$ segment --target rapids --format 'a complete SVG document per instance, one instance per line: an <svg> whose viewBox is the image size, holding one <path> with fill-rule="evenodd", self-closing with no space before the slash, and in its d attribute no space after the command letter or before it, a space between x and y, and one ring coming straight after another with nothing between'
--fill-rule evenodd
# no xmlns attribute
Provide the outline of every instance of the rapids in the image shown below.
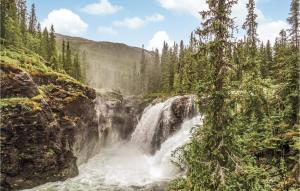
<svg viewBox="0 0 300 191"><path fill-rule="evenodd" d="M154 128L156 127L160 117L159 113L169 109L172 102L176 98L172 98L164 102L149 106L145 110L132 136L131 140L127 141L117 141L102 148L100 152L86 163L79 166L79 176L72 178L65 181L48 183L26 191L70 191L124 191L147 190L163 190L163 184L182 174L182 170L178 166L174 164L172 155L176 149L182 146L189 140L193 126L201 125L202 119L199 114L191 118L186 118L180 127L180 129L170 136L167 140L162 143L160 148L152 155L145 151L145 147L149 147L149 140L153 134ZM138 135L140 138L136 139Z"/></svg>

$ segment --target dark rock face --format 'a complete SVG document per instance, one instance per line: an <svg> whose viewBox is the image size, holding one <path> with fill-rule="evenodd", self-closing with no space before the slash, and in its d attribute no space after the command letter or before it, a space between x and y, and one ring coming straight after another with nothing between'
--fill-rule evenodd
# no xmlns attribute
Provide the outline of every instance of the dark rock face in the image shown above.
<svg viewBox="0 0 300 191"><path fill-rule="evenodd" d="M1 88L0 94L1 98L5 98L14 96L17 97L27 97L31 98L37 95L38 94L38 90L34 83L28 74L19 69L3 65L1 68L1 76L5 74L5 78L3 77L1 78L0 85L0 90Z"/></svg>
<svg viewBox="0 0 300 191"><path fill-rule="evenodd" d="M62 180L78 175L78 170L77 165L87 160L93 154L93 149L98 141L99 137L96 112L94 109L96 95L94 90L80 84L67 76L52 72L30 71L4 60L4 55L0 64L1 74L0 78L1 84L1 101L0 106L1 116L0 129L1 151L1 190L13 190L29 188L48 182ZM24 63L25 67L29 63Z"/></svg>
<svg viewBox="0 0 300 191"><path fill-rule="evenodd" d="M101 131L103 144L107 144L115 141L122 140L126 140L130 139L131 133L133 132L144 109L149 102L150 101L144 100L142 96L131 96L123 97L120 92L114 91L110 91L100 92L99 90L97 98L96 110L98 110L99 128L100 133Z"/></svg>
<svg viewBox="0 0 300 191"><path fill-rule="evenodd" d="M151 143L152 147L151 149L151 153L155 153L155 151L159 150L161 146L161 144L165 141L172 135L179 130L184 120L192 117L196 115L197 111L195 107L194 102L195 96L181 96L172 101L172 102L169 109L162 112L160 120L156 129Z"/></svg>

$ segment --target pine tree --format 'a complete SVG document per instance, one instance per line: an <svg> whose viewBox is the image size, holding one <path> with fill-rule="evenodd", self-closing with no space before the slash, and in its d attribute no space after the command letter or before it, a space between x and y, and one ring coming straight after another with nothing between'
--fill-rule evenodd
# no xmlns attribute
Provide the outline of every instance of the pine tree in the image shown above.
<svg viewBox="0 0 300 191"><path fill-rule="evenodd" d="M165 42L164 41L163 46L161 59L162 75L162 88L164 92L168 92L170 91L169 84L169 72L170 74L169 67L169 58L170 60L169 51L169 47L167 43Z"/></svg>
<svg viewBox="0 0 300 191"><path fill-rule="evenodd" d="M35 4L33 3L31 7L31 10L29 18L29 23L28 30L31 34L35 34L37 27L37 19L36 15Z"/></svg>
<svg viewBox="0 0 300 191"><path fill-rule="evenodd" d="M1 38L6 40L7 43L17 45L22 45L22 40L21 31L18 19L16 1L14 0L2 0L1 3Z"/></svg>
<svg viewBox="0 0 300 191"><path fill-rule="evenodd" d="M42 35L41 44L41 55L45 60L50 61L49 52L49 34L47 28L44 28Z"/></svg>
<svg viewBox="0 0 300 191"><path fill-rule="evenodd" d="M73 76L74 70L73 64L72 61L72 56L71 49L69 41L67 42L66 51L66 56L65 58L64 69L69 75Z"/></svg>
<svg viewBox="0 0 300 191"><path fill-rule="evenodd" d="M197 169L197 176L193 176L194 172L190 172L189 180L189 184L193 185L189 190L230 190L229 186L231 186L231 190L235 190L227 178L234 176L234 172L239 170L239 165L237 161L239 156L238 147L232 132L231 125L231 117L230 107L226 100L230 99L229 95L230 85L229 77L230 58L228 52L231 52L231 44L232 31L234 27L234 20L230 18L232 6L238 2L234 0L208 0L209 11L202 11L201 14L203 20L202 27L196 31L204 42L207 38L212 40L206 45L209 51L209 60L212 72L205 84L209 90L208 92L202 92L201 96L209 98L209 104L206 108L206 116L200 140L195 139L195 148L191 147L196 155L197 159L189 161L189 170Z"/></svg>
<svg viewBox="0 0 300 191"><path fill-rule="evenodd" d="M66 53L65 48L65 41L63 38L62 45L62 50L61 54L62 60L61 64L63 67L64 70L66 68L65 61L66 61L65 58Z"/></svg>
<svg viewBox="0 0 300 191"><path fill-rule="evenodd" d="M146 78L145 73L146 65L146 61L145 52L144 45L142 45L141 57L140 66L140 70L139 75L140 79L140 83L139 87L142 92L142 93L146 91L147 87L144 86L148 83L143 83L147 80L145 80Z"/></svg>
<svg viewBox="0 0 300 191"><path fill-rule="evenodd" d="M18 0L17 2L18 16L21 29L21 31L24 37L26 36L25 33L27 29L27 11L26 0ZM23 40L26 41L26 39Z"/></svg>
<svg viewBox="0 0 300 191"><path fill-rule="evenodd" d="M80 60L78 52L77 52L74 57L73 61L74 71L74 75L73 77L78 80L81 81L82 81L81 74Z"/></svg>
<svg viewBox="0 0 300 191"><path fill-rule="evenodd" d="M59 60L57 54L56 42L55 37L55 32L54 27L55 26L51 25L49 37L49 44L48 53L52 66L52 68L57 69L61 68L60 67L59 64Z"/></svg>
<svg viewBox="0 0 300 191"><path fill-rule="evenodd" d="M300 24L299 22L300 18L300 4L300 0L292 0L290 8L290 16L287 20L291 27L289 30L289 34L291 38L292 45L298 49L299 51L300 37L300 28L299 30Z"/></svg>
<svg viewBox="0 0 300 191"><path fill-rule="evenodd" d="M258 39L256 30L257 28L257 21L256 23L257 14L255 14L255 1L253 0L249 0L247 4L248 12L246 19L246 20L243 25L243 30L244 28L247 32L247 42L250 44L251 54L254 55L256 48L256 44Z"/></svg>

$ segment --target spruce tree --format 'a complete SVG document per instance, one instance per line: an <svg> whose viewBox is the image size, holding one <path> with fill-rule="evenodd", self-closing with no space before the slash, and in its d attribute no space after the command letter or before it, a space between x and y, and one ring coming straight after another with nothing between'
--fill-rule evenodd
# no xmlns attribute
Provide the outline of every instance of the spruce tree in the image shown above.
<svg viewBox="0 0 300 191"><path fill-rule="evenodd" d="M212 40L208 42L207 47L210 52L209 62L211 65L212 72L205 84L209 90L208 92L202 92L201 96L207 97L210 103L206 108L206 116L200 140L195 139L194 153L198 153L196 159L189 161L190 169L189 183L193 185L189 190L230 190L231 183L228 181L228 177L234 176L234 172L240 170L238 162L239 152L232 130L230 106L228 105L229 93L230 95L229 67L232 63L229 63L230 58L228 53L231 49L232 44L231 40L232 36L231 32L234 27L234 22L231 17L231 10L233 5L238 2L235 0L207 0L209 11L202 11L201 14L203 20L202 27L196 31L204 42L207 38ZM197 168L197 176L192 176Z"/></svg>
<svg viewBox="0 0 300 191"><path fill-rule="evenodd" d="M243 25L243 29L245 29L247 33L247 41L250 45L251 50L251 54L254 54L256 49L256 44L258 39L256 29L257 31L257 23L256 21L257 15L255 12L255 1L253 0L249 0L247 4L248 13L246 17L246 19Z"/></svg>
<svg viewBox="0 0 300 191"><path fill-rule="evenodd" d="M55 26L51 25L49 37L49 44L48 53L52 66L52 68L57 69L61 68L60 67L59 64L59 60L57 54L56 42L55 37L55 32L54 27Z"/></svg>
<svg viewBox="0 0 300 191"><path fill-rule="evenodd" d="M63 38L62 43L62 47L61 58L62 56L61 60L62 60L61 64L63 67L64 70L66 68L65 61L65 57L66 53L65 49L66 49L65 45L65 41Z"/></svg>
<svg viewBox="0 0 300 191"><path fill-rule="evenodd" d="M29 23L28 30L31 34L35 34L37 27L37 19L36 15L35 4L33 3L31 7L31 10L29 18Z"/></svg>
<svg viewBox="0 0 300 191"><path fill-rule="evenodd" d="M81 74L80 60L78 52L77 52L74 57L73 61L74 71L74 75L73 77L78 80L81 81L82 81Z"/></svg>
<svg viewBox="0 0 300 191"><path fill-rule="evenodd" d="M14 0L2 0L1 3L1 38L6 40L6 44L7 43L20 46L21 45L23 45L22 40L22 35L21 30L18 19L16 1Z"/></svg>
<svg viewBox="0 0 300 191"><path fill-rule="evenodd" d="M17 1L18 15L19 21L21 29L21 31L24 37L26 36L25 33L27 29L27 11L26 0L19 0ZM26 41L26 39L23 40Z"/></svg>
<svg viewBox="0 0 300 191"><path fill-rule="evenodd" d="M140 68L139 76L140 78L140 82L139 86L141 91L142 91L142 93L146 91L147 87L144 86L148 83L143 83L147 80L145 80L146 78L145 74L146 66L146 61L145 52L144 45L142 45L141 55Z"/></svg>
<svg viewBox="0 0 300 191"><path fill-rule="evenodd" d="M74 70L72 60L72 56L71 49L69 41L67 43L66 50L66 54L64 66L64 70L70 75L73 76L74 72Z"/></svg>
<svg viewBox="0 0 300 191"><path fill-rule="evenodd" d="M45 27L42 34L41 45L42 50L41 51L41 55L45 60L50 61L49 52L49 36L48 29Z"/></svg>
<svg viewBox="0 0 300 191"><path fill-rule="evenodd" d="M300 6L300 0L293 0L291 1L290 10L290 16L287 20L290 25L291 26L289 30L289 34L291 38L292 45L297 49L299 50L300 38L300 28L299 30L300 24Z"/></svg>

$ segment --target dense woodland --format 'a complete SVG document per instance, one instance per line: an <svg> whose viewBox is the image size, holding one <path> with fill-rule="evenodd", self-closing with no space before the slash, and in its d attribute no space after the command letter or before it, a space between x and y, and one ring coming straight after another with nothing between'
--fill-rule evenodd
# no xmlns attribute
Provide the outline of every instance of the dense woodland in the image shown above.
<svg viewBox="0 0 300 191"><path fill-rule="evenodd" d="M41 29L41 26L37 19L36 13L36 9L33 3L31 7L29 12L27 9L26 0L1 0L0 8L1 12L1 32L0 30L1 45L6 46L12 46L26 48L40 55L48 62L48 66L55 70L59 72L65 72L73 77L78 80L83 81L84 77L83 73L81 69L81 64L82 60L79 54L79 52L71 47L69 42L63 41L61 50L58 50L56 43L55 36L55 30L53 24L49 29L47 28Z"/></svg>
<svg viewBox="0 0 300 191"><path fill-rule="evenodd" d="M243 26L246 36L242 39L238 40L232 35L236 29L235 22L231 15L231 8L238 0L207 0L210 10L201 12L202 24L196 31L191 33L188 47L182 41L178 44L171 45L164 43L161 56L156 49L155 59L161 64L157 71L163 76L154 83L160 83L157 88L160 92L179 94L196 93L199 97L199 107L205 118L203 127L196 130L190 143L181 149L182 153L180 158L189 169L186 177L175 181L170 185L169 190L203 191L210 190L216 191L249 190L296 190L300 187L299 178L300 167L299 162L300 141L299 110L299 67L300 57L299 0L291 0L290 13L287 19L290 26L288 30L282 30L274 42L261 42L257 34L257 15L255 11L255 0L249 0L247 5L248 13ZM63 41L61 51L56 47L54 27L42 29L37 21L34 3L28 13L25 0L1 0L1 45L6 46L12 46L24 47L40 55L48 62L49 66L58 71L67 73L79 80L83 79L80 67L81 57L77 51L71 48L69 42ZM144 69L144 51L142 51L141 67L139 75L143 75ZM144 84L140 83L139 87L143 88Z"/></svg>
<svg viewBox="0 0 300 191"><path fill-rule="evenodd" d="M299 178L299 152L300 148L299 125L299 69L300 55L299 51L300 37L299 21L300 17L299 6L299 0L291 0L290 11L287 20L290 26L288 30L282 30L275 42L261 42L257 34L257 15L255 11L255 0L249 0L247 5L248 13L243 26L246 34L243 40L235 40L233 33L236 29L234 20L230 15L233 4L237 4L237 0L208 0L209 10L200 13L203 20L202 25L191 35L189 47L185 47L182 42L171 47L165 43L162 52L161 61L163 77L162 91L166 92L185 93L196 93L200 99L199 103L201 111L205 116L203 127L196 131L190 144L183 148L182 160L186 163L189 170L186 178L179 179L171 186L170 190L218 190L222 191L243 190L296 190L300 187Z"/></svg>

